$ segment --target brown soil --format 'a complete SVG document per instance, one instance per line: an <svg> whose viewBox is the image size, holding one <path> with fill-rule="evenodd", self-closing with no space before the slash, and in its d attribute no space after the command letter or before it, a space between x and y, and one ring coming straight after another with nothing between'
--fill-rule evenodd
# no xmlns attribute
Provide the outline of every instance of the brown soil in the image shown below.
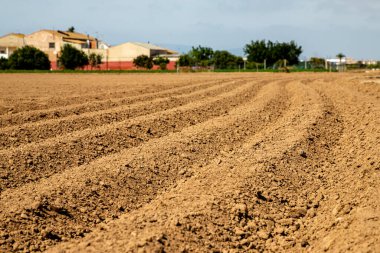
<svg viewBox="0 0 380 253"><path fill-rule="evenodd" d="M63 75L15 74L0 76L0 252L299 252L380 252L380 82L375 74L210 74Z"/></svg>

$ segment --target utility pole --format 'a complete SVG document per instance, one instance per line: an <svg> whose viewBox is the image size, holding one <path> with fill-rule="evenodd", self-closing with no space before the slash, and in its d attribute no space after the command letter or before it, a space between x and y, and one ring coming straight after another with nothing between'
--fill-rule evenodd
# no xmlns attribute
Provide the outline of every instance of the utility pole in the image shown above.
<svg viewBox="0 0 380 253"><path fill-rule="evenodd" d="M265 58L264 63L264 70L266 70L266 62L267 60Z"/></svg>

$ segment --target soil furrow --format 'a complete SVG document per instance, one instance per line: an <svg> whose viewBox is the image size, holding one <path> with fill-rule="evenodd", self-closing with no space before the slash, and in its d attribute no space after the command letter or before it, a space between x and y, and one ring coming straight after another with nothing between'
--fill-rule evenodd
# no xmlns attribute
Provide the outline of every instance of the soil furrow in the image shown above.
<svg viewBox="0 0 380 253"><path fill-rule="evenodd" d="M286 92L283 92L281 87L274 84L267 84L255 99L229 112L229 115L221 116L185 129L181 132L171 134L165 137L150 141L140 147L124 151L119 154L102 159L84 167L78 167L59 176L54 176L48 180L43 180L36 186L30 185L29 188L9 190L2 194L2 204L8 200L26 196L20 192L31 191L44 198L41 203L50 209L51 201L63 200L62 197L58 197L56 189L45 188L47 183L57 180L61 193L66 196L65 205L73 216L72 220L63 216L61 221L66 224L67 230L60 234L65 240L71 237L78 237L78 233L88 232L88 225L97 223L105 219L115 218L123 212L132 210L150 201L159 191L163 191L179 179L185 179L191 176L193 170L208 164L221 152L228 152L245 140L246 134L257 131L263 127L260 122L271 122L278 118L286 107ZM21 206L29 206L34 197L30 196L22 202ZM94 190L91 194L85 196L80 194L82 190L88 188ZM57 217L53 212L51 217L46 216L41 222ZM86 199L86 203L82 205L80 199ZM49 240L48 244L55 244L54 240ZM8 210L3 212L9 215L12 211ZM28 228L34 221L29 220ZM136 194L141 197L135 199ZM8 224L10 228L15 224ZM236 129L230 132L231 127ZM37 247L44 247L43 244Z"/></svg>
<svg viewBox="0 0 380 253"><path fill-rule="evenodd" d="M148 252L377 252L380 247L380 156L380 132L379 73L200 73L169 75L2 75L0 82L0 131L3 135L0 150L0 252ZM6 139L13 129L18 140Z"/></svg>
<svg viewBox="0 0 380 253"><path fill-rule="evenodd" d="M343 80L339 80L340 86L332 86L330 82L318 83L314 87L324 96L329 98L342 116L342 121L344 125L342 136L337 145L329 150L329 155L324 162L324 167L319 169L318 174L323 176L324 183L319 190L324 197L321 201L316 217L306 224L307 229L305 232L309 234L313 251L352 252L376 252L380 247L380 207L377 202L380 198L379 186L380 182L380 157L379 153L380 133L380 103L370 90L379 88L369 84L365 88L367 92L363 93L357 91L357 84Z"/></svg>
<svg viewBox="0 0 380 253"><path fill-rule="evenodd" d="M64 249L70 252L126 252L144 250L148 252L158 250L173 252L186 251L191 252L196 250L204 252L226 250L245 251L249 250L270 251L273 245L266 245L266 240L272 236L267 230L266 221L272 220L273 226L277 225L270 217L271 212L256 213L259 205L274 206L272 202L273 192L268 195L268 187L272 181L263 172L264 168L279 160L284 156L284 152L298 152L297 145L308 137L307 129L312 127L324 113L319 101L312 98L313 94L301 92L302 86L292 87L294 94L291 107L280 119L265 126L262 131L250 138L240 151L236 151L222 155L216 159L221 161L205 167L194 170L192 177L179 183L169 191L158 196L158 198L140 209L123 216L117 220L101 227L89 235L79 245L77 240L72 243L54 248L52 252ZM261 145L266 152L259 151L256 145ZM282 128L273 127L273 123ZM127 234L131 236L127 238L122 235ZM271 169L272 174L277 169ZM267 231L257 231L262 229Z"/></svg>
<svg viewBox="0 0 380 253"><path fill-rule="evenodd" d="M130 96L126 96L119 98L110 98L102 100L98 100L86 101L82 103L54 108L50 108L43 110L35 110L0 116L0 127L24 124L26 123L43 121L51 119L59 119L73 115L80 115L89 112L104 110L115 108L125 105L131 105L138 102L144 102L162 97L165 97L177 95L195 91L203 88L207 88L225 82L222 80L220 81L213 81L180 85L173 88L169 86L169 87L161 91L157 91L141 95L141 94Z"/></svg>
<svg viewBox="0 0 380 253"><path fill-rule="evenodd" d="M34 75L32 79L27 79L23 78L23 83L14 87L12 81L19 75L10 76L4 79L2 85L4 94L0 92L2 99L2 105L0 108L0 114L13 114L33 110L42 110L52 108L58 108L70 105L81 104L98 100L105 100L115 98L121 98L129 96L136 96L148 93L153 93L162 90L180 87L185 84L190 86L199 82L212 81L223 78L207 76L194 78L183 76L167 75L162 79L166 82L162 82L160 77L156 76L128 75L91 75L83 78L79 75L73 75L72 78L65 76L67 80L58 78L58 82L51 81L54 77L49 77L45 75ZM12 102L17 98L17 103ZM112 89L109 89L111 85Z"/></svg>
<svg viewBox="0 0 380 253"><path fill-rule="evenodd" d="M11 148L4 151L0 151L0 165L3 169L3 174L0 178L0 190L11 187L15 187L24 183L34 181L44 177L48 177L62 170L72 167L88 163L93 160L114 153L116 153L123 149L137 146L146 141L153 138L159 138L171 132L181 131L185 127L190 126L227 113L232 108L242 103L251 97L255 96L256 92L264 83L246 83L229 92L221 94L215 97L207 98L162 112L154 113L137 117L133 119L115 123L102 127L75 132L39 143L23 145L16 148Z"/></svg>
<svg viewBox="0 0 380 253"><path fill-rule="evenodd" d="M239 85L239 82L231 81L209 87L196 87L195 91L189 89L188 93L181 91L182 95L175 96L171 93L168 97L149 100L144 99L143 102L135 103L133 105L121 106L106 110L95 111L53 120L45 120L41 122L21 125L0 129L0 146L2 150L11 147L16 147L26 143L37 142L50 138L72 132L88 128L93 128L104 125L122 121L146 114L166 110L189 103L195 100L206 96L211 97L230 90Z"/></svg>

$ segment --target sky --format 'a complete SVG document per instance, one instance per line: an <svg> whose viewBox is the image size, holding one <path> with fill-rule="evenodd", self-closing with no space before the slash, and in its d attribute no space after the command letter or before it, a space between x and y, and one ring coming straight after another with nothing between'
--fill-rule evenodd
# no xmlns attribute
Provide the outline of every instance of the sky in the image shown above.
<svg viewBox="0 0 380 253"><path fill-rule="evenodd" d="M1 3L0 28L0 36L13 32L28 34L41 29L67 30L70 26L74 26L76 31L94 36L106 42L111 45L115 45L130 41L147 42L170 47L175 50L185 51L194 46L201 45L211 47L215 50L230 50L235 53L243 53L244 46L251 41L266 39L274 41L287 42L293 40L304 49L300 60L312 57L334 57L338 52L357 59L373 59L380 60L380 0L274 0L270 1L258 0L166 0L162 1L152 0L53 0L12 0Z"/></svg>

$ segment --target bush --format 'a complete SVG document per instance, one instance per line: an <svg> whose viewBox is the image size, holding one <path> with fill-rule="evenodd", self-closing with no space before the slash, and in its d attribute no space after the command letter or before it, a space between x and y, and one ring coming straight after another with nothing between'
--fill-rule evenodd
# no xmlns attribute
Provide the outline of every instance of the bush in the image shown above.
<svg viewBox="0 0 380 253"><path fill-rule="evenodd" d="M10 69L25 70L49 70L50 68L50 62L47 55L45 53L38 49L34 47L30 46L25 46L23 47L18 49L14 51L8 60L8 65Z"/></svg>
<svg viewBox="0 0 380 253"><path fill-rule="evenodd" d="M179 64L180 67L189 67L194 65L194 61L191 56L188 55L188 54L184 54L180 56L178 62L177 60L177 65Z"/></svg>
<svg viewBox="0 0 380 253"><path fill-rule="evenodd" d="M81 68L89 64L89 60L87 56L83 51L79 50L71 45L69 44L65 44L61 50L61 55L58 59L58 63L60 67L61 66L65 69L74 70L78 68Z"/></svg>
<svg viewBox="0 0 380 253"><path fill-rule="evenodd" d="M170 62L168 58L159 56L160 57L155 58L153 61L154 64L159 66L161 70L166 70L167 68L167 64Z"/></svg>
<svg viewBox="0 0 380 253"><path fill-rule="evenodd" d="M147 69L152 69L153 67L153 60L152 58L145 55L141 55L139 56L133 60L133 64L137 67L139 67Z"/></svg>
<svg viewBox="0 0 380 253"><path fill-rule="evenodd" d="M1 57L0 60L0 70L4 70L9 69L8 59Z"/></svg>
<svg viewBox="0 0 380 253"><path fill-rule="evenodd" d="M90 66L93 68L96 67L96 68L99 67L100 64L102 64L102 55L94 53L91 53L88 57Z"/></svg>

